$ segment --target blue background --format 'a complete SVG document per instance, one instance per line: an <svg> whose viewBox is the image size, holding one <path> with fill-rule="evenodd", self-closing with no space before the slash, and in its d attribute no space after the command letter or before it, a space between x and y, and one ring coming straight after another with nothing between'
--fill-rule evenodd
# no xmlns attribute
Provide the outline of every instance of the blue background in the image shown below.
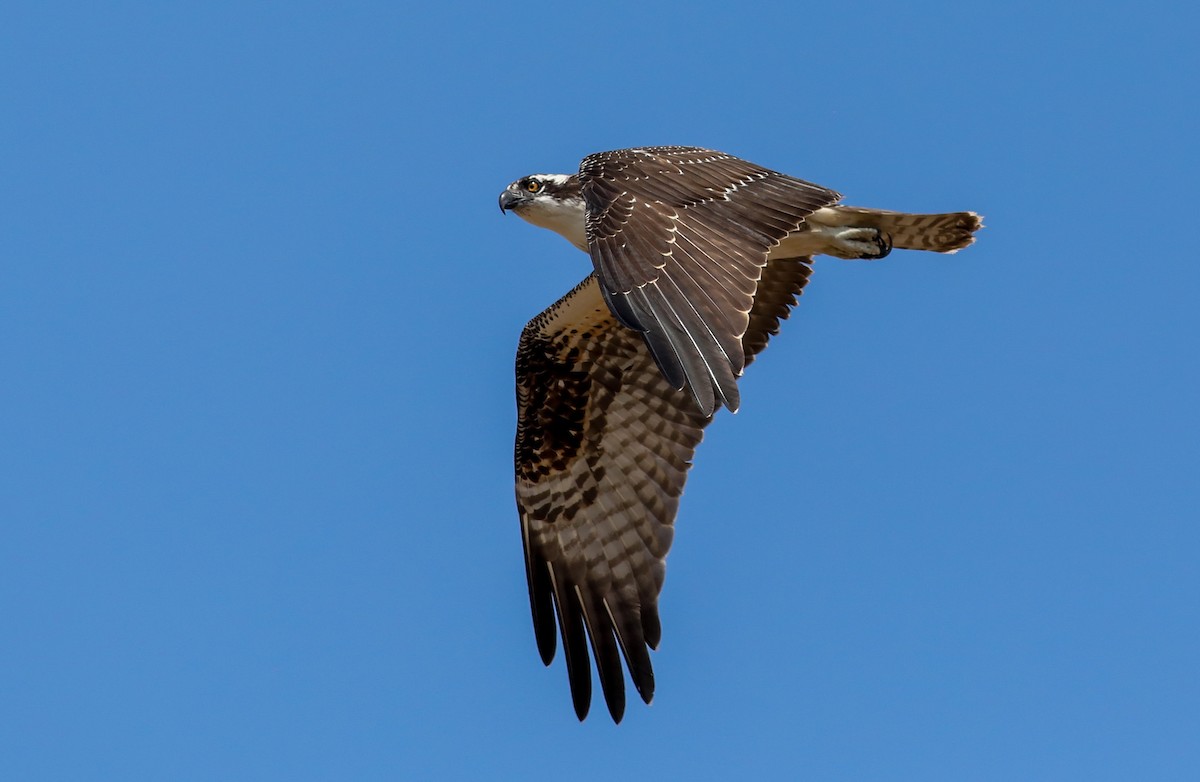
<svg viewBox="0 0 1200 782"><path fill-rule="evenodd" d="M725 778L1040 780L1200 779L1200 555L1198 123L1196 9L1168 3L431 3L7 3L0 15L0 774L8 780L283 780ZM582 278L589 262L562 239L498 213L497 193L528 172L570 172L589 151L660 142L714 147L840 190L848 203L914 211L979 210L988 224L973 248L949 258L898 252L877 265L823 259L793 320L742 382L743 411L710 427L683 503L664 596L657 699L614 728L599 702L583 726L573 718L561 659L544 671L534 651L512 492L513 351L523 323Z"/></svg>

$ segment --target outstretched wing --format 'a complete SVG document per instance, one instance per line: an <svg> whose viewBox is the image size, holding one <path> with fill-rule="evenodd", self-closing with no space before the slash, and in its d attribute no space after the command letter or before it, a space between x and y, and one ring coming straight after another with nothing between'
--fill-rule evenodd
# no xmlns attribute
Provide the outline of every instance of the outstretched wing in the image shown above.
<svg viewBox="0 0 1200 782"><path fill-rule="evenodd" d="M530 323L522 333L517 356L518 423L515 454L516 488L534 629L541 658L549 666L556 652L556 624L561 634L575 712L582 721L591 702L589 640L610 715L619 722L626 706L622 655L638 694L649 704L655 688L648 650L658 646L661 634L657 603L673 533L673 523L692 457L710 417L699 410L686 393L667 383L640 335L619 323L606 305L596 275L592 275ZM811 271L808 258L772 260L763 275L740 347L748 361L761 350L794 304Z"/></svg>
<svg viewBox="0 0 1200 782"><path fill-rule="evenodd" d="M693 147L647 147L599 153L583 159L579 173L587 211L586 230L591 257L609 306L622 323L642 333L661 372L673 388L689 388L702 414L710 416L719 402L734 411L740 406L736 380L746 364L742 343L760 275L770 250L815 210L840 200L838 193L719 152Z"/></svg>

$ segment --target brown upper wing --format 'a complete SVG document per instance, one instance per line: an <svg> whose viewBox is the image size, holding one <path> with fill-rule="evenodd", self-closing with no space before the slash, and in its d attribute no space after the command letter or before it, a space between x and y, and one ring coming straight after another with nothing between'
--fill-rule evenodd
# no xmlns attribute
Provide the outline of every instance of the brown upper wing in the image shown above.
<svg viewBox="0 0 1200 782"><path fill-rule="evenodd" d="M760 275L769 251L786 235L800 227L806 215L841 198L836 192L715 151L692 147L647 147L599 153L585 158L579 171L586 208L589 250L607 303L622 323L642 333L662 374L675 389L689 388L702 414L711 415L718 402L735 411L740 403L736 382L746 363L742 343Z"/></svg>
<svg viewBox="0 0 1200 782"><path fill-rule="evenodd" d="M666 382L640 335L620 324L608 308L594 274L528 324L522 334L517 356L518 425L515 451L516 487L534 629L541 658L549 665L556 651L556 624L561 634L575 710L581 720L587 715L591 698L589 640L610 715L619 722L625 706L622 654L637 692L648 704L654 693L654 677L647 649L657 647L661 633L657 604L678 504L695 449L710 418L700 411L686 393ZM749 363L786 316L812 271L807 258L773 260L764 272L740 347Z"/></svg>

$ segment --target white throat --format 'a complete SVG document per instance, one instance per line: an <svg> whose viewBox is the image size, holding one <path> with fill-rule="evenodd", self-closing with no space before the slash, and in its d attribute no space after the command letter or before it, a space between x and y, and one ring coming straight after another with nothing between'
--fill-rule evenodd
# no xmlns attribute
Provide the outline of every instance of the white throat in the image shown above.
<svg viewBox="0 0 1200 782"><path fill-rule="evenodd" d="M555 232L584 252L588 252L586 233L586 208L582 198L562 199L543 197L534 199L516 212L519 216L532 224ZM562 176L565 180L565 175L539 175L548 180L553 176Z"/></svg>

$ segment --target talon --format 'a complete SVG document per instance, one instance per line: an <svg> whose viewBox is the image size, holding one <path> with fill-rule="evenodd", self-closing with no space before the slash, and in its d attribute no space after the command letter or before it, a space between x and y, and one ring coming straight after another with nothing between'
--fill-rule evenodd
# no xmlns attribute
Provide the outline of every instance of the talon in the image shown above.
<svg viewBox="0 0 1200 782"><path fill-rule="evenodd" d="M860 259L873 260L880 259L888 255L893 247L891 235L874 228L852 228L843 230L834 240L840 245L840 251L833 253L839 257L850 259Z"/></svg>
<svg viewBox="0 0 1200 782"><path fill-rule="evenodd" d="M875 260L883 258L887 256L893 248L893 244L891 235L883 232L878 232L875 238L875 243L878 250L877 254L863 257L871 260Z"/></svg>

